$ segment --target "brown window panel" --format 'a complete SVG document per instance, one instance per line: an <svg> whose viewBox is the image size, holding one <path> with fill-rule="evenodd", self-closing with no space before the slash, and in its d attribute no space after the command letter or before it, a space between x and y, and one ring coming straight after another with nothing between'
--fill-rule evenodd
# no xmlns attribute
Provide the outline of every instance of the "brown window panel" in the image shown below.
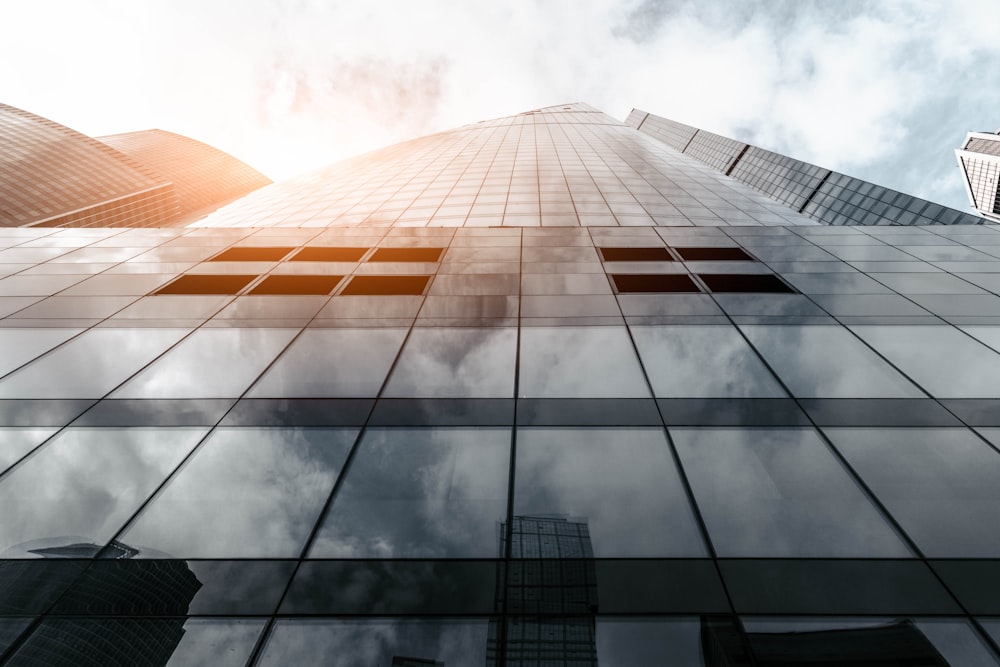
<svg viewBox="0 0 1000 667"><path fill-rule="evenodd" d="M747 293L751 292L764 293L797 293L790 287L773 274L698 274L698 276L712 292Z"/></svg>
<svg viewBox="0 0 1000 667"><path fill-rule="evenodd" d="M290 258L290 261L346 262L352 262L359 261L363 255L367 252L368 248L348 247L320 247L306 247L302 248Z"/></svg>
<svg viewBox="0 0 1000 667"><path fill-rule="evenodd" d="M237 247L230 248L211 258L209 261L276 261L281 259L290 252L294 248L288 247Z"/></svg>
<svg viewBox="0 0 1000 667"><path fill-rule="evenodd" d="M401 247L397 248L378 248L368 261L377 262L437 262L444 248L418 247Z"/></svg>
<svg viewBox="0 0 1000 667"><path fill-rule="evenodd" d="M599 249L605 261L609 262L618 261L674 261L674 259L665 247L602 247Z"/></svg>
<svg viewBox="0 0 1000 667"><path fill-rule="evenodd" d="M742 249L733 247L679 247L675 249L685 261L757 261Z"/></svg>
<svg viewBox="0 0 1000 667"><path fill-rule="evenodd" d="M430 275L395 275L391 276L361 275L353 277L341 294L346 295L418 295L422 294L430 278Z"/></svg>
<svg viewBox="0 0 1000 667"><path fill-rule="evenodd" d="M701 292L697 286L687 274L610 274L619 293L686 293Z"/></svg>
<svg viewBox="0 0 1000 667"><path fill-rule="evenodd" d="M158 295L180 294L195 295L220 294L227 295L236 294L257 277L256 275L244 275L210 274L203 275L193 274L181 275L176 280L161 288L154 293Z"/></svg>
<svg viewBox="0 0 1000 667"><path fill-rule="evenodd" d="M337 275L270 275L252 289L249 293L255 295L329 295L344 277Z"/></svg>

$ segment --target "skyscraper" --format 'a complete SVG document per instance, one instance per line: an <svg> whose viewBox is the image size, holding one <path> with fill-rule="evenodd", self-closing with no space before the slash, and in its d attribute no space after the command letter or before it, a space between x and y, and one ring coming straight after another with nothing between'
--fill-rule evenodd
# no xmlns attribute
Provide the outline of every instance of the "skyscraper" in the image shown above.
<svg viewBox="0 0 1000 667"><path fill-rule="evenodd" d="M1000 221L1000 166L1000 136L993 133L969 132L961 148L956 150L956 157L963 174L963 180L971 205L984 215L994 221Z"/></svg>
<svg viewBox="0 0 1000 667"><path fill-rule="evenodd" d="M189 138L157 130L93 138L42 117L8 105L0 104L0 227L40 226L53 227L149 227L187 224L204 214L271 181L230 155Z"/></svg>
<svg viewBox="0 0 1000 667"><path fill-rule="evenodd" d="M1000 231L972 216L638 111L623 123L576 103L531 111L401 143L294 180L261 188L185 227L0 228L0 508L0 652L10 665L45 653L59 622L140 628L184 616L181 664L386 665L406 657L449 665L506 665L566 664L584 649L586 665L772 665L789 654L864 640L865 651L833 650L843 662L900 657L953 665L998 665L1000 553L1000 280ZM190 572L200 585L186 606L81 605L147 563ZM29 597L15 581L30 578L43 583ZM538 551L514 546L530 532Z"/></svg>

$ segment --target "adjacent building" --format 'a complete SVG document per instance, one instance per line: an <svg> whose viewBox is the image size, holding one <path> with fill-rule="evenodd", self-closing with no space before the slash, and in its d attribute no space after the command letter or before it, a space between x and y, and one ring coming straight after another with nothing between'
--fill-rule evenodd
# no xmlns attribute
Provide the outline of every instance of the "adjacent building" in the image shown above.
<svg viewBox="0 0 1000 667"><path fill-rule="evenodd" d="M1000 616L1000 227L970 215L637 111L624 124L586 105L572 103L479 123L391 146L300 178L260 188L185 226L0 227L0 660L27 666L67 648L54 628L154 636L169 627L173 654L155 664L272 665L694 665L859 664L998 665ZM132 594L155 580L173 591L141 605ZM78 663L112 654L80 642Z"/></svg>
<svg viewBox="0 0 1000 667"><path fill-rule="evenodd" d="M182 225L238 197L270 183L269 179L230 155L189 138L156 130L93 138L26 111L0 103L0 227L42 226L47 227L150 227Z"/></svg>
<svg viewBox="0 0 1000 667"><path fill-rule="evenodd" d="M961 148L956 150L956 157L963 174L963 180L971 205L993 222L1000 222L1000 156L1000 136L994 133L969 132Z"/></svg>

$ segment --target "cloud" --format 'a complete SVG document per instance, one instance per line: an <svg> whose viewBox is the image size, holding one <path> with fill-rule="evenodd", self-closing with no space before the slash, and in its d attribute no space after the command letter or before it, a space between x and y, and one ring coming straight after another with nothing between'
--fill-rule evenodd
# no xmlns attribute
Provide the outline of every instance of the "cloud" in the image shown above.
<svg viewBox="0 0 1000 667"><path fill-rule="evenodd" d="M968 129L995 129L998 90L993 79L1000 66L1000 5L973 0L939 3L928 0L794 0L731 2L719 0L544 1L508 3L468 3L455 0L348 2L341 0L246 0L236 17L225 3L155 0L139 4L118 0L96 0L85 7L67 0L20 4L0 28L0 73L9 101L88 133L101 134L158 126L213 143L279 178L418 135L550 104L583 100L621 119L634 106L914 193L939 193L952 206L966 205L951 153ZM956 184L947 193L938 186L954 175Z"/></svg>

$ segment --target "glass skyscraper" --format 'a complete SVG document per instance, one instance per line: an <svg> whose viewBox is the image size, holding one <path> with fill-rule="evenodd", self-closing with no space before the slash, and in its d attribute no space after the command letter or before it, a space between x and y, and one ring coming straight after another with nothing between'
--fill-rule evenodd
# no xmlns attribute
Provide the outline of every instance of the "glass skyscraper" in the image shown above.
<svg viewBox="0 0 1000 667"><path fill-rule="evenodd" d="M995 222L1000 222L1000 135L993 133L969 132L961 148L956 150L956 156L963 175L963 179L970 202L983 215Z"/></svg>
<svg viewBox="0 0 1000 667"><path fill-rule="evenodd" d="M1000 629L1000 230L986 220L637 110L623 123L583 104L533 110L398 144L290 181L264 186L186 226L0 227L0 660L5 664L590 666L997 665Z"/></svg>

